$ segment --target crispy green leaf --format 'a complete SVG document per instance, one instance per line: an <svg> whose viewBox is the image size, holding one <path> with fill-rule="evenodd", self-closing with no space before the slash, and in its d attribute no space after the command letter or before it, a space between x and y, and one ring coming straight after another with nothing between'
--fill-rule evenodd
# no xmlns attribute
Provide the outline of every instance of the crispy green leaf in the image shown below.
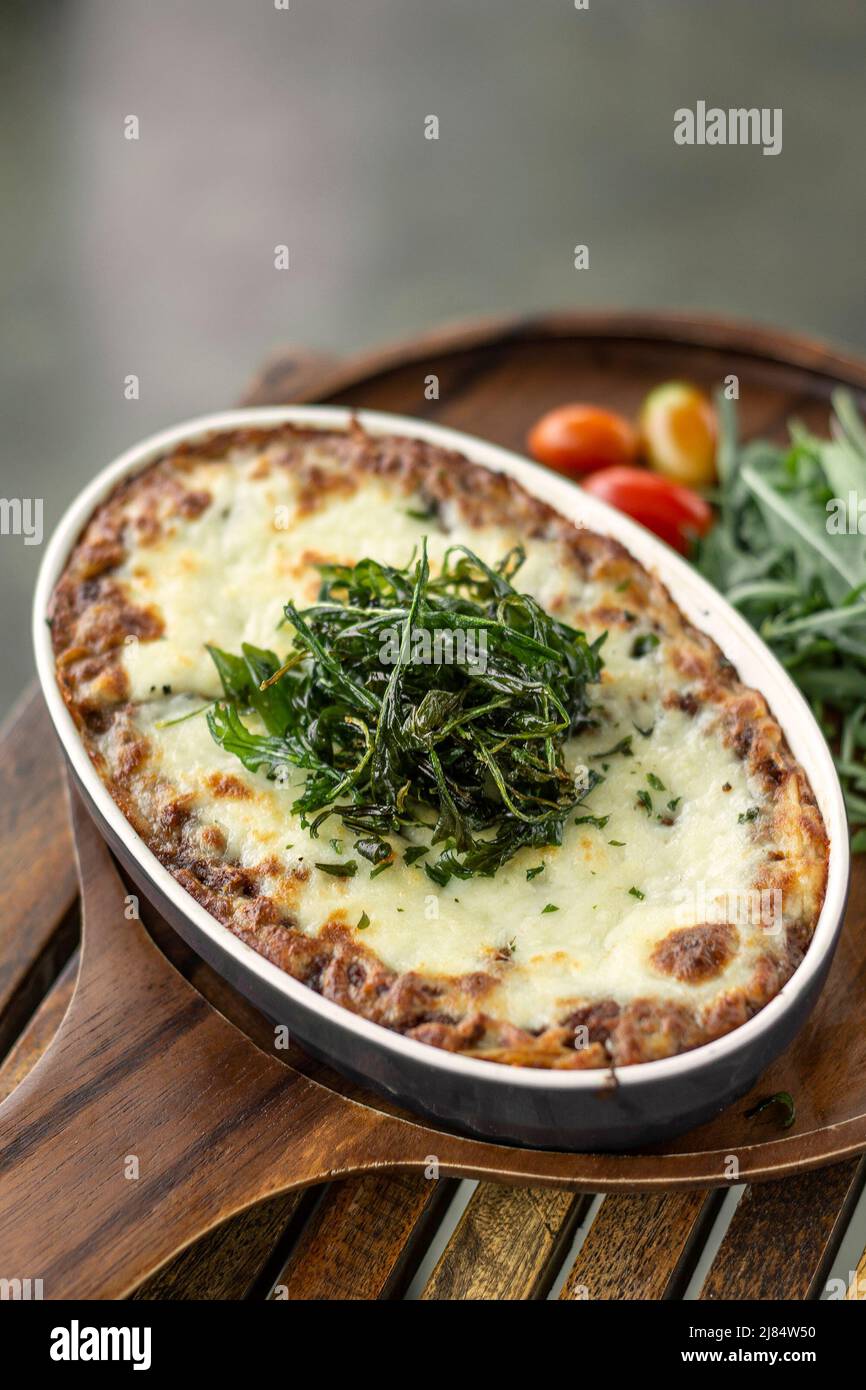
<svg viewBox="0 0 866 1390"><path fill-rule="evenodd" d="M862 794L866 676L866 536L860 532L860 510L866 497L866 430L850 393L839 390L833 395L832 440L820 439L793 423L787 447L759 441L741 448L737 445L733 403L719 401L721 432L718 455L721 511L718 523L696 549L698 567L754 625L813 704L819 723L838 751L837 762L849 816L855 826L866 820L866 798ZM857 515L850 515L849 494L853 494ZM855 833L854 844L864 843Z"/></svg>
<svg viewBox="0 0 866 1390"><path fill-rule="evenodd" d="M564 823L602 778L595 770L579 787L565 761L566 742L593 722L589 689L600 677L602 636L591 642L512 586L524 554L517 548L493 568L464 547L450 548L438 573L431 576L423 537L419 557L401 570L367 558L354 565L324 565L318 602L302 611L289 602L283 612L294 630L294 649L282 663L274 653L247 645L238 656L211 649L226 696L207 716L213 738L250 768L282 781L289 767L303 769L292 806L314 837L331 815L356 834L354 849L379 874L394 862L393 836L406 838L405 863L427 856L424 870L436 883L494 873L521 849L561 844ZM630 753L630 740L622 740L619 752Z"/></svg>

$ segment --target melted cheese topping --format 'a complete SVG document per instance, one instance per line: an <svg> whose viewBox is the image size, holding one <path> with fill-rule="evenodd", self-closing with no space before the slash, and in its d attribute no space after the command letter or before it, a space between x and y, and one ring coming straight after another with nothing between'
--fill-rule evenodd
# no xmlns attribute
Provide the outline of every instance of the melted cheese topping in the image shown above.
<svg viewBox="0 0 866 1390"><path fill-rule="evenodd" d="M374 558L403 566L425 532L434 569L448 545L463 542L493 562L521 538L504 526L471 528L447 516L448 534L410 514L413 504L385 479L365 478L354 492L331 494L317 510L298 506L296 479L284 468L262 469L258 459L236 454L222 465L199 464L184 478L190 488L208 491L213 503L196 519L175 518L157 543L134 549L118 575L134 603L156 605L165 622L162 640L128 643L123 656L140 727L152 746L147 770L189 798L200 828L217 825L225 836L225 858L246 867L265 866L262 888L305 933L316 935L328 920L342 920L389 968L438 977L488 971L499 983L484 999L484 1010L519 1026L536 1029L559 1019L569 1005L608 997L622 1003L650 994L697 1006L749 980L758 956L783 947L784 932L768 932L750 890L769 846L758 842L748 812L767 799L703 716L664 708L661 697L679 684L664 643L640 658L631 653L641 614L608 628L603 681L596 691L601 727L568 745L569 764L604 769L604 778L581 813L609 817L604 827L567 822L562 847L521 851L494 876L434 886L420 863L395 866L373 878L336 816L327 821L314 841L290 809L298 789L252 774L212 741L203 715L163 727L222 691L205 642L236 652L244 641L286 652L292 632L278 627L286 599L312 603L319 587L315 561ZM602 629L587 616L602 604L622 611L624 595L583 583L555 539L531 541L516 584L593 638ZM692 984L672 979L652 963L653 948L672 928L728 918L737 921L739 947L718 976ZM356 878L336 878L313 867L342 857L359 859ZM630 734L635 756L598 756ZM247 795L219 795L220 773L237 780ZM640 805L638 791L649 794L653 809Z"/></svg>

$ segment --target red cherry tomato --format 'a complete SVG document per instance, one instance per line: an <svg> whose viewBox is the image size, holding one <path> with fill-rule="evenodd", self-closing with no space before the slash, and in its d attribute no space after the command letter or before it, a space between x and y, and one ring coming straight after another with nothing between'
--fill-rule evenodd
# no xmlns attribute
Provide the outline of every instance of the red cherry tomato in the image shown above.
<svg viewBox="0 0 866 1390"><path fill-rule="evenodd" d="M692 490L641 468L621 466L609 468L595 474L583 483L585 490L621 511L647 528L682 554L687 554L692 538L707 534L713 523L713 512L708 503Z"/></svg>
<svg viewBox="0 0 866 1390"><path fill-rule="evenodd" d="M638 455L638 433L627 420L613 412L592 405L568 404L551 411L539 419L530 432L527 441L529 452L540 462L558 471L571 475L580 475L614 465L632 463Z"/></svg>

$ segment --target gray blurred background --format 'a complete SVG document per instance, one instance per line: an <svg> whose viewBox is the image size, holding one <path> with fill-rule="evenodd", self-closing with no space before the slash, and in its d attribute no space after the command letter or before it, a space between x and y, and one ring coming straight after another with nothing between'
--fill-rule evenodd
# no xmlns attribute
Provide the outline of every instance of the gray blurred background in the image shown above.
<svg viewBox="0 0 866 1390"><path fill-rule="evenodd" d="M584 306L706 308L804 330L866 350L863 261L866 14L857 0L592 0L583 12L570 0L291 0L288 12L260 0L0 0L0 125L2 497L43 497L46 535L81 484L121 449L160 425L234 403L258 363L282 343L345 352L474 313ZM773 159L744 148L679 148L673 142L673 111L703 98L710 105L783 107L783 151ZM0 536L0 710L5 710L31 675L27 610L41 548ZM281 274L272 266L276 243L290 246L291 270ZM590 270L573 271L573 246L590 245ZM124 377L140 376L140 400L124 400ZM439 142L424 140L424 118L439 116ZM124 118L139 117L140 140L124 139Z"/></svg>

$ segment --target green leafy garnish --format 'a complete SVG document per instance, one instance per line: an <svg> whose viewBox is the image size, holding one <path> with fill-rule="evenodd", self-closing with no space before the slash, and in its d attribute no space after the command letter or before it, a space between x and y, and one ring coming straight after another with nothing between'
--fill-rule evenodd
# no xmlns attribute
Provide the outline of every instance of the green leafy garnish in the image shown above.
<svg viewBox="0 0 866 1390"><path fill-rule="evenodd" d="M441 887L453 877L491 876L520 849L560 845L566 820L602 778L596 771L579 781L564 763L565 742L594 723L588 687L600 678L603 635L592 643L511 584L525 557L518 546L493 569L462 545L448 549L439 574L431 576L424 538L419 559L401 570L366 558L355 565L322 565L319 601L303 611L288 602L284 620L295 630L293 650L282 664L274 653L245 645L238 656L210 647L226 696L207 715L212 738L249 768L281 781L300 768L293 808L315 838L322 822L334 814L355 835L354 850L381 872L393 862L393 836L413 841L403 857L409 862L438 845L441 853L423 869Z"/></svg>
<svg viewBox="0 0 866 1390"><path fill-rule="evenodd" d="M421 521L430 521L435 518L437 511L437 504L432 500L426 508L407 508L406 515L413 519Z"/></svg>
<svg viewBox="0 0 866 1390"><path fill-rule="evenodd" d="M374 834L360 836L354 841L354 849L373 865L383 865L386 861L390 862L393 856L393 852L388 841Z"/></svg>
<svg viewBox="0 0 866 1390"><path fill-rule="evenodd" d="M353 877L357 872L357 862L353 860L349 860L338 863L332 863L316 862L315 867L324 872L336 877Z"/></svg>
<svg viewBox="0 0 866 1390"><path fill-rule="evenodd" d="M574 823L576 825L587 824L599 829L604 829L610 820L610 814L602 816L588 814L575 818Z"/></svg>
<svg viewBox="0 0 866 1390"><path fill-rule="evenodd" d="M811 703L816 718L832 742L850 822L856 827L866 824L866 544L862 499L866 497L866 429L850 393L834 392L830 439L825 441L793 422L786 447L760 440L741 447L738 443L734 403L719 393L719 521L696 548L697 567L755 627Z"/></svg>
<svg viewBox="0 0 866 1390"><path fill-rule="evenodd" d="M542 915L550 913L557 912L559 909L557 905L549 903L542 909Z"/></svg>
<svg viewBox="0 0 866 1390"><path fill-rule="evenodd" d="M644 789L639 789L636 794L638 803L644 810L648 816L652 814L653 810L653 803L650 794Z"/></svg>
<svg viewBox="0 0 866 1390"><path fill-rule="evenodd" d="M429 852L429 846L423 845L412 845L405 850L403 856L404 860L407 865L411 865L421 858Z"/></svg>
<svg viewBox="0 0 866 1390"><path fill-rule="evenodd" d="M741 824L752 822L756 820L760 813L760 807L754 806L738 815L738 823Z"/></svg>
<svg viewBox="0 0 866 1390"><path fill-rule="evenodd" d="M645 900L645 893L637 887L631 886L628 891L630 895L641 901Z"/></svg>
<svg viewBox="0 0 866 1390"><path fill-rule="evenodd" d="M789 1092L781 1091L759 1102L744 1113L747 1118L755 1117L770 1107L778 1105L783 1108L784 1114L781 1124L782 1129L790 1128L794 1124L796 1117L796 1110L793 1098Z"/></svg>
<svg viewBox="0 0 866 1390"><path fill-rule="evenodd" d="M591 755L594 760L599 759L608 758L617 755L628 757L634 756L632 745L633 735L628 735L611 748L604 751Z"/></svg>
<svg viewBox="0 0 866 1390"><path fill-rule="evenodd" d="M154 729L161 730L175 726L210 710L214 702L196 708L172 719L155 721L154 725Z"/></svg>
<svg viewBox="0 0 866 1390"><path fill-rule="evenodd" d="M530 881L542 873L545 867L544 863L529 869L526 872L526 877L527 881Z"/></svg>
<svg viewBox="0 0 866 1390"><path fill-rule="evenodd" d="M660 639L657 634L650 632L636 636L631 648L630 655L634 658L639 658L646 655L660 644Z"/></svg>
<svg viewBox="0 0 866 1390"><path fill-rule="evenodd" d="M359 931L367 929L370 925L370 919L365 910L361 915L356 927Z"/></svg>
<svg viewBox="0 0 866 1390"><path fill-rule="evenodd" d="M659 791L663 791L667 789L665 785L659 777L655 773L651 772L647 774L647 780L652 788Z"/></svg>

